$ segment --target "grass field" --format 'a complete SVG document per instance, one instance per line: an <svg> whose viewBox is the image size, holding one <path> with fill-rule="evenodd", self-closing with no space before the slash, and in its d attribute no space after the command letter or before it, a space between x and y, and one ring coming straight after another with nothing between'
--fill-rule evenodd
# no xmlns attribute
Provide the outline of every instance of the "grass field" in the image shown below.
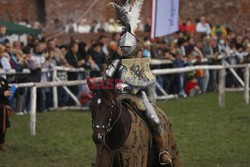
<svg viewBox="0 0 250 167"><path fill-rule="evenodd" d="M158 102L158 106L164 110L170 118L173 124L176 138L181 157L182 163L184 167L250 167L250 106L245 105L242 98L242 93L227 93L226 100L226 108L220 109L217 104L217 94L208 94L195 97L165 102ZM90 112L82 112L65 111L61 112L48 112L37 115L37 134L34 138L29 135L29 116L15 116L11 119L12 125L7 134L6 143L10 150L8 153L0 153L0 167L87 167L93 159L95 155L95 147L91 139L90 116Z"/></svg>

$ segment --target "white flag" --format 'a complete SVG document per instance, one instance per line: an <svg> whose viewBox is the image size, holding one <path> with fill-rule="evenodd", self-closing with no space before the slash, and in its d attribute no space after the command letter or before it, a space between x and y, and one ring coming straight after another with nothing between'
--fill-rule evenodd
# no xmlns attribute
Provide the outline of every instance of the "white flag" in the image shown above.
<svg viewBox="0 0 250 167"><path fill-rule="evenodd" d="M152 3L152 23L151 36L152 38L170 34L179 30L178 22L179 14L179 0L153 0Z"/></svg>

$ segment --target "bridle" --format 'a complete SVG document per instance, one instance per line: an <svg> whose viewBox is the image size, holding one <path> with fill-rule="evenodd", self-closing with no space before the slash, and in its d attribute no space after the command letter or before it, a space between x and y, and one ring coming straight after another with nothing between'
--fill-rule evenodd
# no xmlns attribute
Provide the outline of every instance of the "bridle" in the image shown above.
<svg viewBox="0 0 250 167"><path fill-rule="evenodd" d="M114 100L112 100L111 110L109 118L108 125L102 125L104 124L100 125L96 124L96 126L93 122L93 120L91 120L92 122L92 129L106 129L106 134L104 135L106 135L110 132L111 132L113 128L121 116L122 108L120 104L119 110L119 114L118 116L112 124L112 120L113 114L115 112L115 108L116 104Z"/></svg>
<svg viewBox="0 0 250 167"><path fill-rule="evenodd" d="M116 106L115 108L116 104L114 100L112 100L111 111L110 113L108 125L104 126L106 125L97 125L99 124L95 125L93 122L93 118L91 121L92 121L92 129L106 129L106 133L100 138L102 141L104 145L107 149L111 150L111 148L107 145L106 140L106 135L111 132L113 128L120 118L121 117L122 109L122 105L120 105L119 110L119 114L118 116L112 124L112 120L113 114L115 112Z"/></svg>

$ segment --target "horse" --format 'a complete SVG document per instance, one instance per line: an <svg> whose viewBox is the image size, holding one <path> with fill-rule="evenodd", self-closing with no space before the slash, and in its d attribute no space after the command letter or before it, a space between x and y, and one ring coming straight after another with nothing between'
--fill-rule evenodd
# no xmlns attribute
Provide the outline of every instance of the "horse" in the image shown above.
<svg viewBox="0 0 250 167"><path fill-rule="evenodd" d="M99 167L160 167L158 156L151 132L143 118L143 113L133 106L139 101L131 95L124 97L121 95L117 94L115 90L101 90L94 90L94 95L91 101L90 106L91 112L93 133L92 138L96 146L97 153L94 166ZM167 143L169 152L172 158L172 163L173 167L180 167L181 165L176 143L173 132L172 125L167 117L161 109L154 105L154 107L161 121L163 127L166 132Z"/></svg>

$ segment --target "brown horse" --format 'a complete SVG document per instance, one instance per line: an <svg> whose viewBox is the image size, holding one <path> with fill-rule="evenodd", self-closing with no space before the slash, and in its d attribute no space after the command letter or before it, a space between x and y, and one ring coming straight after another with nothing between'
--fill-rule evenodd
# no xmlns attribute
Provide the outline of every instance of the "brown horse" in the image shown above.
<svg viewBox="0 0 250 167"><path fill-rule="evenodd" d="M92 112L92 122L93 134L92 138L96 145L97 153L95 164L96 167L160 167L158 159L158 155L156 151L151 133L146 123L143 118L143 113L134 107L131 99L129 100L122 98L116 94L115 90L99 90L94 92L94 96L90 105ZM174 136L171 123L165 114L158 108L154 105L156 111L161 121L166 134L168 149L171 155L174 167L180 167L180 161Z"/></svg>

